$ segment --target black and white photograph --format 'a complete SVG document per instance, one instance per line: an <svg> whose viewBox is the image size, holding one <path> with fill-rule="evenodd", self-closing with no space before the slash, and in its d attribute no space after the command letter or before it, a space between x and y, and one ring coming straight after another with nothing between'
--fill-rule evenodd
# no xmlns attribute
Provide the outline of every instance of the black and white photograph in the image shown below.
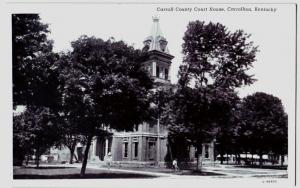
<svg viewBox="0 0 300 188"><path fill-rule="evenodd" d="M10 35L7 39L11 45L7 51L11 62L5 62L11 82L10 121L8 138L10 155L11 186L81 186L103 186L102 181L108 186L122 187L119 182L129 182L135 187L139 187L138 182L155 182L152 186L166 186L173 181L184 181L177 186L217 183L232 185L236 182L251 182L262 186L267 185L295 186L296 182L296 40L296 4L278 4L264 3L260 4L146 3L102 3L94 1L87 3L37 3L20 3L16 2L7 3Z"/></svg>

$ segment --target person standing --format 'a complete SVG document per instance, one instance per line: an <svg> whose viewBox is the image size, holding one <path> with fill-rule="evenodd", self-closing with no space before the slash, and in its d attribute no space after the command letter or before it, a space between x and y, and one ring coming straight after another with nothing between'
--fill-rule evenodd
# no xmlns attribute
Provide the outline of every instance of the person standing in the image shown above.
<svg viewBox="0 0 300 188"><path fill-rule="evenodd" d="M110 169L112 161L112 157L110 152L109 152L106 159L106 162L108 170Z"/></svg>
<svg viewBox="0 0 300 188"><path fill-rule="evenodd" d="M177 159L175 158L172 163L175 173L176 172L179 170L177 162Z"/></svg>

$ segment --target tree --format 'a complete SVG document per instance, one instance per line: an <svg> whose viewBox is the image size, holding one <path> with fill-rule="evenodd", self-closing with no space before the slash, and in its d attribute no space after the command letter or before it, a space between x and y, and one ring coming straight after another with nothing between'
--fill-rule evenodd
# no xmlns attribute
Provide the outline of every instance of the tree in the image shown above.
<svg viewBox="0 0 300 188"><path fill-rule="evenodd" d="M73 50L71 53L72 63L71 67L66 66L65 72L60 75L64 80L63 95L63 102L68 115L72 117L77 123L80 134L86 138L87 142L82 165L81 175L84 176L91 142L94 136L105 135L107 127L116 130L131 130L134 126L145 120L147 116L147 110L149 107L148 92L152 87L152 82L146 72L141 66L143 59L141 51L137 50L121 41L114 41L112 38L106 41L93 37L82 36L77 40L72 43Z"/></svg>
<svg viewBox="0 0 300 188"><path fill-rule="evenodd" d="M13 104L15 108L18 105L29 105L54 107L59 96L56 92L58 83L57 79L57 73L53 72L52 67L53 63L57 60L57 55L52 52L52 47L53 41L47 39L47 35L49 32L48 25L41 23L40 18L38 14L12 14L12 40L13 70Z"/></svg>
<svg viewBox="0 0 300 188"><path fill-rule="evenodd" d="M188 87L183 89L178 89L174 95L164 113L165 114L163 121L167 124L170 131L170 136L175 138L178 137L183 137L187 140L189 140L189 144L195 146L199 156L202 149L202 143L209 142L217 137L217 141L219 142L220 134L225 133L230 124L232 115L232 110L235 106L238 100L238 98L235 92L229 92L225 93L216 89L197 88L197 89Z"/></svg>
<svg viewBox="0 0 300 188"><path fill-rule="evenodd" d="M31 154L32 152L30 140L30 133L23 131L27 129L24 123L23 124L24 121L20 115L15 115L13 118L13 165L16 166L21 166L25 157L26 154Z"/></svg>
<svg viewBox="0 0 300 188"><path fill-rule="evenodd" d="M14 141L13 145L14 149L14 156L22 155L22 158L26 154L31 154L33 151L35 154L37 167L39 167L39 160L40 156L56 143L57 140L59 140L59 136L58 132L59 132L56 121L55 115L51 112L50 108L43 108L30 106L21 114L17 116L14 116L14 126L13 135ZM21 151L22 153L18 153Z"/></svg>
<svg viewBox="0 0 300 188"><path fill-rule="evenodd" d="M183 38L184 42L182 46L184 56L183 63L180 67L179 74L179 85L191 85L191 79L194 79L195 87L213 85L211 86L233 89L246 85L252 84L255 80L251 74L250 76L247 72L252 66L252 64L255 60L255 55L258 50L256 46L254 46L252 42L247 42L251 35L247 34L242 30L238 30L232 33L226 27L219 23L215 24L211 22L205 25L205 22L195 21L188 24L187 29Z"/></svg>
<svg viewBox="0 0 300 188"><path fill-rule="evenodd" d="M191 140L192 144L200 151L202 143L217 137L228 127L231 117L238 101L239 100L235 89L244 85L249 85L255 81L252 75L248 75L247 71L255 60L255 55L257 51L257 47L253 46L253 42L246 42L250 35L246 34L241 30L230 32L226 27L221 24L207 23L197 21L189 23L183 38L184 42L182 46L184 55L183 62L179 69L179 73L178 88L174 96L174 99L170 102L171 114L172 119L168 119L167 122L170 126L170 130L186 135L186 138Z"/></svg>
<svg viewBox="0 0 300 188"><path fill-rule="evenodd" d="M284 108L282 104L280 99L272 95L261 92L257 92L253 94L248 96L243 99L240 108L240 126L239 126L242 131L240 133L240 139L246 140L245 143L246 146L259 154L260 158L260 166L262 166L262 154L269 154L272 152L278 155L282 155L287 154L287 139L288 137L287 132L288 128L287 115L284 111Z"/></svg>
<svg viewBox="0 0 300 188"><path fill-rule="evenodd" d="M43 125L38 123L44 118L47 118L48 113L57 115L58 107L57 102L60 96L57 91L58 83L58 73L53 68L54 62L58 59L57 54L52 52L52 41L47 39L47 35L49 32L47 24L41 23L40 18L38 14L12 14L12 40L13 70L13 107L15 108L19 105L24 105L27 109L25 113L19 117L15 116L14 119L14 153L15 157L19 158L18 155L23 155L20 159L24 157L24 152L28 154L28 146L32 146L28 142L32 143L36 149L38 155L42 154L41 148L46 147L46 143L39 147L31 141L34 134L37 138L37 133L35 128L31 129L29 125L23 124L19 122L28 123L37 122L33 126L38 126L38 129L43 130ZM27 119L30 118L30 121L24 121L21 119ZM52 135L53 139L58 135ZM24 129L24 133L19 131ZM47 130L47 125L45 125L45 129ZM23 128L28 126L28 129ZM52 142L49 143L51 146Z"/></svg>
<svg viewBox="0 0 300 188"><path fill-rule="evenodd" d="M78 117L72 113L74 110L73 105L67 102L74 102L75 99L67 101L66 100L65 96L71 96L77 98L76 100L81 100L80 96L76 96L76 92L72 88L70 89L67 87L72 87L74 86L70 83L73 72L76 71L72 66L72 60L70 52L65 53L58 53L59 57L57 61L53 64L51 68L54 72L58 73L58 77L56 78L58 82L57 91L59 98L56 102L57 106L58 106L57 111L57 123L59 127L60 132L59 132L61 140L57 141L56 146L54 147L60 148L62 145L67 147L70 151L70 158L69 163L72 165L73 161L76 144L80 142L80 143L84 144L86 141L79 132L78 127L78 123L77 121ZM72 81L80 81L74 76Z"/></svg>

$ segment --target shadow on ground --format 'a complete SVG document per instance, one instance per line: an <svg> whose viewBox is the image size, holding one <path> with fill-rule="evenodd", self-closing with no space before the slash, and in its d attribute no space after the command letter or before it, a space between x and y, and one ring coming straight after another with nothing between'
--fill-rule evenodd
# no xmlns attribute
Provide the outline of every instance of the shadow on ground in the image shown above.
<svg viewBox="0 0 300 188"><path fill-rule="evenodd" d="M181 175L191 175L206 176L224 176L224 174L211 172L198 171L194 170L192 171L183 171L178 174Z"/></svg>
<svg viewBox="0 0 300 188"><path fill-rule="evenodd" d="M86 175L83 177L80 176L80 169L78 168L72 167L68 167L46 166L48 167L43 166L45 167L38 167L40 168L32 167L14 167L13 174L13 178L16 179L106 179L110 179L133 178L155 178L159 176L152 175L133 173L121 172L117 172L106 170L87 169L86 171Z"/></svg>
<svg viewBox="0 0 300 188"><path fill-rule="evenodd" d="M251 165L237 165L234 167L243 168L254 168L263 169L267 169L282 170L287 170L287 166L267 166Z"/></svg>
<svg viewBox="0 0 300 188"><path fill-rule="evenodd" d="M75 167L69 167L55 166L42 166L38 168L36 167L22 167L20 168L31 169L39 169L37 170L41 169L39 170L46 169L64 169L77 168Z"/></svg>
<svg viewBox="0 0 300 188"><path fill-rule="evenodd" d="M144 175L140 174L118 174L106 173L103 173L99 174L87 174L83 177L82 178L79 174L55 175L14 175L14 179L113 179L132 178L156 178L157 176Z"/></svg>

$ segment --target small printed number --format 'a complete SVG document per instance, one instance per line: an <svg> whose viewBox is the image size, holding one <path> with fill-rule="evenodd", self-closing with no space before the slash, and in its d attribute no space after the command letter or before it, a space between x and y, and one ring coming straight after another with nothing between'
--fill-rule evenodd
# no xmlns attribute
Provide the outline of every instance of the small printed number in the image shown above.
<svg viewBox="0 0 300 188"><path fill-rule="evenodd" d="M264 180L263 183L277 183L277 180Z"/></svg>

